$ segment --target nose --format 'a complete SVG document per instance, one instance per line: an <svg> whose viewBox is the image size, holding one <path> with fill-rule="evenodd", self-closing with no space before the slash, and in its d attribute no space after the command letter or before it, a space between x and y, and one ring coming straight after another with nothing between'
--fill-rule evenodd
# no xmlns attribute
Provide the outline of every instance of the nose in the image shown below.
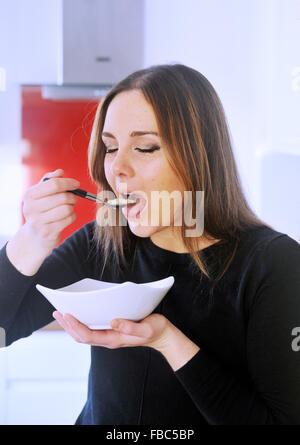
<svg viewBox="0 0 300 445"><path fill-rule="evenodd" d="M116 153L116 154L110 166L111 172L114 176L123 177L132 177L134 174L134 170L130 159L130 155L125 150L119 149Z"/></svg>

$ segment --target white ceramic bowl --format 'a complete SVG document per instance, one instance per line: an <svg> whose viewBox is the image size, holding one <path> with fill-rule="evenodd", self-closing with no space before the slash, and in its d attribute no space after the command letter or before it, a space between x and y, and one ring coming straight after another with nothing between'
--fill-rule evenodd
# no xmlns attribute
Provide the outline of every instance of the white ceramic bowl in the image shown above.
<svg viewBox="0 0 300 445"><path fill-rule="evenodd" d="M67 286L57 289L53 289L37 284L36 287L57 310L62 313L69 313L91 329L111 329L110 321L115 318L121 318L136 321L141 320L150 314L158 305L172 286L174 282L174 277L170 276L164 279L152 282L139 284L127 281L120 284L116 283L107 282L86 278Z"/></svg>

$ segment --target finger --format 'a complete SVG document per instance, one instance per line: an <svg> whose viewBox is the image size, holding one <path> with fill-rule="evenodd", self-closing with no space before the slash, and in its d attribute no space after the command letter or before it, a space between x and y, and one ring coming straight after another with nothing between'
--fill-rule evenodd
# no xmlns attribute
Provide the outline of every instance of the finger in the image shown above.
<svg viewBox="0 0 300 445"><path fill-rule="evenodd" d="M66 204L54 208L50 210L43 212L39 215L39 219L41 224L47 224L52 223L63 220L64 219L70 216L74 213L74 206L72 205Z"/></svg>
<svg viewBox="0 0 300 445"><path fill-rule="evenodd" d="M74 317L70 314L64 314L64 319L67 320L72 328L82 339L84 343L87 343L92 345L101 346L112 348L120 347L120 334L111 330L90 330L87 326L80 322Z"/></svg>
<svg viewBox="0 0 300 445"><path fill-rule="evenodd" d="M80 322L74 317L70 314L64 314L64 319L69 325L85 343L91 343L93 339L93 334L92 336L93 331L88 328L87 326Z"/></svg>
<svg viewBox="0 0 300 445"><path fill-rule="evenodd" d="M40 235L41 235L43 239L55 239L62 231L76 220L76 215L77 214L73 213L72 214L58 221L49 223L43 223L40 228L39 225L36 225L38 231L39 230L40 231Z"/></svg>
<svg viewBox="0 0 300 445"><path fill-rule="evenodd" d="M59 178L53 177L51 180L39 183L32 187L29 193L32 199L39 199L50 195L54 195L58 193L65 192L69 190L75 190L80 186L80 182L75 179L71 178Z"/></svg>
<svg viewBox="0 0 300 445"><path fill-rule="evenodd" d="M33 212L36 211L42 213L55 208L59 206L68 204L69 205L75 205L77 201L77 197L73 194L68 192L63 192L53 195L52 195L35 200L32 201L31 209Z"/></svg>
<svg viewBox="0 0 300 445"><path fill-rule="evenodd" d="M57 169L57 170L44 174L40 181L41 182L43 182L45 178L47 178L63 176L64 172L64 170L62 169Z"/></svg>
<svg viewBox="0 0 300 445"><path fill-rule="evenodd" d="M151 325L146 322L134 322L129 320L121 319L115 319L111 321L111 326L115 329L116 329L121 333L134 336L145 339L150 339L153 335L153 329Z"/></svg>
<svg viewBox="0 0 300 445"><path fill-rule="evenodd" d="M52 313L52 315L62 327L65 330L78 342L82 343L83 342L81 338L72 328L64 318L64 317L60 312L56 311Z"/></svg>

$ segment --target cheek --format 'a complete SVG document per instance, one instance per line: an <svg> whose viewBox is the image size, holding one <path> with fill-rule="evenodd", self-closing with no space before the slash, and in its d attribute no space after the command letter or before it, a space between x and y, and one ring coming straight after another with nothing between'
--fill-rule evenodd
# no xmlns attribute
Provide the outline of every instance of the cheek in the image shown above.
<svg viewBox="0 0 300 445"><path fill-rule="evenodd" d="M110 170L110 165L109 161L106 161L105 159L104 164L104 170L105 176L108 182L111 184L112 180L111 169Z"/></svg>
<svg viewBox="0 0 300 445"><path fill-rule="evenodd" d="M164 166L164 168L157 169L156 173L153 177L152 180L153 184L155 184L157 188L157 190L163 190L171 192L174 191L178 191L182 192L184 189L183 185L179 179L175 174L170 168L169 166Z"/></svg>
<svg viewBox="0 0 300 445"><path fill-rule="evenodd" d="M146 180L150 190L168 190L168 186L170 183L171 173L169 167L165 162L160 159L156 160L156 161L146 164L140 166L139 171L144 173L142 175L145 182Z"/></svg>

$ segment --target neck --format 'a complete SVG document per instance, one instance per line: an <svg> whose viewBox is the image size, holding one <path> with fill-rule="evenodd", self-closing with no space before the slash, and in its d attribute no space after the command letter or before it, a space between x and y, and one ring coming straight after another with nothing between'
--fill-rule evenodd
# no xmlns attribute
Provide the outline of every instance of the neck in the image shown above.
<svg viewBox="0 0 300 445"><path fill-rule="evenodd" d="M179 232L175 232L170 229L170 230L163 229L163 230L156 232L150 236L151 241L156 245L161 248L177 253L188 253L188 251L183 243L181 238ZM204 236L198 237L198 246L196 250L201 250L219 241L220 240L214 239L209 239Z"/></svg>

